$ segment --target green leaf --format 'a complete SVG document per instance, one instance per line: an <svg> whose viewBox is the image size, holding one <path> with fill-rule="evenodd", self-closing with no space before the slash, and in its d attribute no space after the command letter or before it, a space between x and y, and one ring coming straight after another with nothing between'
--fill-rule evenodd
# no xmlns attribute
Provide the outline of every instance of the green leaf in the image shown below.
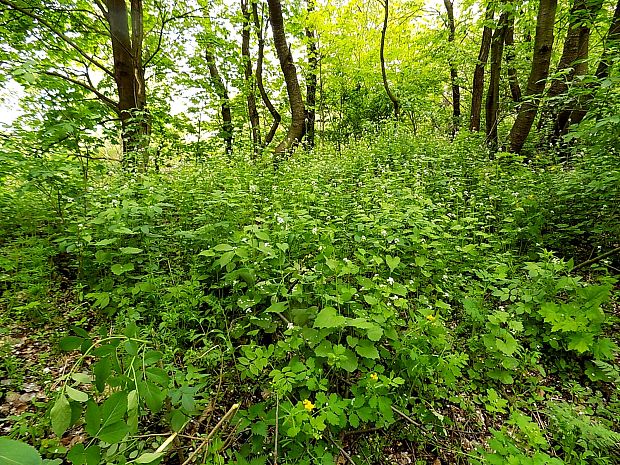
<svg viewBox="0 0 620 465"><path fill-rule="evenodd" d="M112 265L111 270L115 275L121 275L127 272L134 270L134 264L132 263L129 263L125 264L118 264Z"/></svg>
<svg viewBox="0 0 620 465"><path fill-rule="evenodd" d="M348 372L351 373L357 370L358 364L358 360L354 353L350 349L346 349L343 355L341 355L339 362L341 368L342 368Z"/></svg>
<svg viewBox="0 0 620 465"><path fill-rule="evenodd" d="M365 340L361 340L355 348L356 352L361 356L365 358L375 359L379 358L379 353L378 351L372 342Z"/></svg>
<svg viewBox="0 0 620 465"><path fill-rule="evenodd" d="M94 364L93 368L93 372L95 376L95 384L99 392L103 392L105 388L105 384L110 375L112 370L111 365L111 360L107 357L100 360Z"/></svg>
<svg viewBox="0 0 620 465"><path fill-rule="evenodd" d="M145 400L147 407L154 413L159 412L162 408L166 393L162 388L149 381L138 382L138 389L140 394Z"/></svg>
<svg viewBox="0 0 620 465"><path fill-rule="evenodd" d="M149 453L144 453L138 457L135 461L137 463L143 464L147 464L152 462L162 457L164 453L165 452L147 452Z"/></svg>
<svg viewBox="0 0 620 465"><path fill-rule="evenodd" d="M185 424L187 420L187 416L180 410L176 409L172 412L171 418L171 422L172 430L178 433Z"/></svg>
<svg viewBox="0 0 620 465"><path fill-rule="evenodd" d="M127 392L121 391L113 394L104 402L101 408L102 426L104 428L121 420L124 416L127 410Z"/></svg>
<svg viewBox="0 0 620 465"><path fill-rule="evenodd" d="M314 323L314 328L334 328L343 326L346 322L346 317L339 315L336 309L329 306L322 309L317 316Z"/></svg>
<svg viewBox="0 0 620 465"><path fill-rule="evenodd" d="M112 238L110 239L105 239L95 243L94 245L97 246L105 246L110 245L116 242L117 242L118 239L116 238Z"/></svg>
<svg viewBox="0 0 620 465"><path fill-rule="evenodd" d="M80 391L69 386L66 386L66 392L69 397L70 398L78 402L86 402L88 399L88 394L82 391Z"/></svg>
<svg viewBox="0 0 620 465"><path fill-rule="evenodd" d="M69 427L71 423L71 408L68 400L64 394L61 394L52 408L50 412L52 427L53 431L58 437L62 437L64 433Z"/></svg>
<svg viewBox="0 0 620 465"><path fill-rule="evenodd" d="M122 254L131 254L129 255L138 254L144 251L142 249L134 247L123 247L118 250L120 250Z"/></svg>
<svg viewBox="0 0 620 465"><path fill-rule="evenodd" d="M385 261L388 266L389 267L391 272L393 272L395 268L399 265L401 260L398 256L393 257L389 255L385 255Z"/></svg>
<svg viewBox="0 0 620 465"><path fill-rule="evenodd" d="M40 465L43 463L41 457L35 448L25 443L11 439L0 437L0 465Z"/></svg>
<svg viewBox="0 0 620 465"><path fill-rule="evenodd" d="M226 252L234 250L234 247L228 244L220 244L218 245L217 245L213 248L215 251L222 252Z"/></svg>
<svg viewBox="0 0 620 465"><path fill-rule="evenodd" d="M76 372L71 375L71 378L81 384L90 384L92 381L91 377L88 374L80 372Z"/></svg>
<svg viewBox="0 0 620 465"><path fill-rule="evenodd" d="M97 437L101 440L108 443L112 444L120 442L125 436L129 432L129 428L125 421L121 420L114 423L109 424L101 429Z"/></svg>
<svg viewBox="0 0 620 465"><path fill-rule="evenodd" d="M87 404L85 415L85 422L86 424L85 429L88 434L92 436L96 436L100 429L101 425L101 414L99 406L91 399Z"/></svg>
<svg viewBox="0 0 620 465"><path fill-rule="evenodd" d="M280 302L278 302L274 303L264 311L268 312L279 313L280 313L284 311L288 308L288 302L284 301Z"/></svg>
<svg viewBox="0 0 620 465"><path fill-rule="evenodd" d="M147 366L151 365L155 363L161 359L163 355L160 351L150 350L144 354L143 363L143 364Z"/></svg>
<svg viewBox="0 0 620 465"><path fill-rule="evenodd" d="M61 350L66 351L72 351L78 349L85 339L77 336L66 336L60 340L59 347L60 345Z"/></svg>

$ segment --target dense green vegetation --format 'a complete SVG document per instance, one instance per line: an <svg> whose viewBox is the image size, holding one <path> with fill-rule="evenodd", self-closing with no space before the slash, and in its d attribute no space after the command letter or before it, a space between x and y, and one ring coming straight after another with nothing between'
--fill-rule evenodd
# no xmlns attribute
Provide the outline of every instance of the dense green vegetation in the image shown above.
<svg viewBox="0 0 620 465"><path fill-rule="evenodd" d="M0 130L0 432L0 465L197 464L239 465L292 464L615 464L620 462L620 286L620 87L619 83L620 4L599 1L451 2L441 5L394 1L332 3L181 1L0 0L0 80L20 110L11 107L5 91Z"/></svg>

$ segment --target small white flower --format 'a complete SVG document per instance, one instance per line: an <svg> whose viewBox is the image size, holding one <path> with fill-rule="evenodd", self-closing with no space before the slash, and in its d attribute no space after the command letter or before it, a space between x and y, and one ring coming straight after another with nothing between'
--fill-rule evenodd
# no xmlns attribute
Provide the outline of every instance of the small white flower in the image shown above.
<svg viewBox="0 0 620 465"><path fill-rule="evenodd" d="M249 187L250 192L256 192L257 190L257 186L253 184L252 183Z"/></svg>
<svg viewBox="0 0 620 465"><path fill-rule="evenodd" d="M390 285L393 285L394 283L394 279L391 277L390 276L387 280Z"/></svg>
<svg viewBox="0 0 620 465"><path fill-rule="evenodd" d="M289 322L287 326L287 329L290 330L294 329L295 326L293 322Z"/></svg>
<svg viewBox="0 0 620 465"><path fill-rule="evenodd" d="M385 237L387 236L387 232L384 228L381 232L381 234L384 238Z"/></svg>
<svg viewBox="0 0 620 465"><path fill-rule="evenodd" d="M366 236L364 235L362 235L361 238L362 241L366 240Z"/></svg>
<svg viewBox="0 0 620 465"><path fill-rule="evenodd" d="M284 223L284 219L281 217L277 217L277 222L280 224Z"/></svg>
<svg viewBox="0 0 620 465"><path fill-rule="evenodd" d="M393 242L395 243L393 244L398 244L400 242L399 238L395 238Z"/></svg>
<svg viewBox="0 0 620 465"><path fill-rule="evenodd" d="M315 234L319 233L318 232L318 228L317 227L313 227L312 229L312 233Z"/></svg>

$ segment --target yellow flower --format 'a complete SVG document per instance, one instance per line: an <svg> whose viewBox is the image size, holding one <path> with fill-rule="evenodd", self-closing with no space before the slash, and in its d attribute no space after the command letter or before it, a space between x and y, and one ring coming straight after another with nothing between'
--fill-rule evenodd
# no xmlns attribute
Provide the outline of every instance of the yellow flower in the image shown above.
<svg viewBox="0 0 620 465"><path fill-rule="evenodd" d="M377 373L371 373L370 376L371 380L376 381L378 381L378 377Z"/></svg>
<svg viewBox="0 0 620 465"><path fill-rule="evenodd" d="M436 319L436 317L432 314L430 314L426 316L426 319L431 322L435 321Z"/></svg>
<svg viewBox="0 0 620 465"><path fill-rule="evenodd" d="M310 400L306 399L302 401L302 403L305 409L309 412L311 412L315 407L315 406Z"/></svg>

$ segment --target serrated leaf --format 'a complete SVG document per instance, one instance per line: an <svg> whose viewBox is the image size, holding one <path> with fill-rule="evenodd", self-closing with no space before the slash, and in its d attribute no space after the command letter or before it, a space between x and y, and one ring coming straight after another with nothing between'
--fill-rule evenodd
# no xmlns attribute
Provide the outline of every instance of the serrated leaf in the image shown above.
<svg viewBox="0 0 620 465"><path fill-rule="evenodd" d="M58 437L62 437L64 433L69 427L71 423L71 408L68 400L64 394L61 394L55 403L50 412L52 427L53 431Z"/></svg>
<svg viewBox="0 0 620 465"><path fill-rule="evenodd" d="M76 389L69 386L66 386L66 392L69 398L78 402L86 402L88 399L88 394L82 391Z"/></svg>
<svg viewBox="0 0 620 465"><path fill-rule="evenodd" d="M43 463L41 457L35 448L23 442L11 439L0 437L0 464L5 465L40 465Z"/></svg>
<svg viewBox="0 0 620 465"><path fill-rule="evenodd" d="M317 316L314 323L314 328L334 328L343 326L346 322L346 318L338 313L336 309L328 306L322 309Z"/></svg>

